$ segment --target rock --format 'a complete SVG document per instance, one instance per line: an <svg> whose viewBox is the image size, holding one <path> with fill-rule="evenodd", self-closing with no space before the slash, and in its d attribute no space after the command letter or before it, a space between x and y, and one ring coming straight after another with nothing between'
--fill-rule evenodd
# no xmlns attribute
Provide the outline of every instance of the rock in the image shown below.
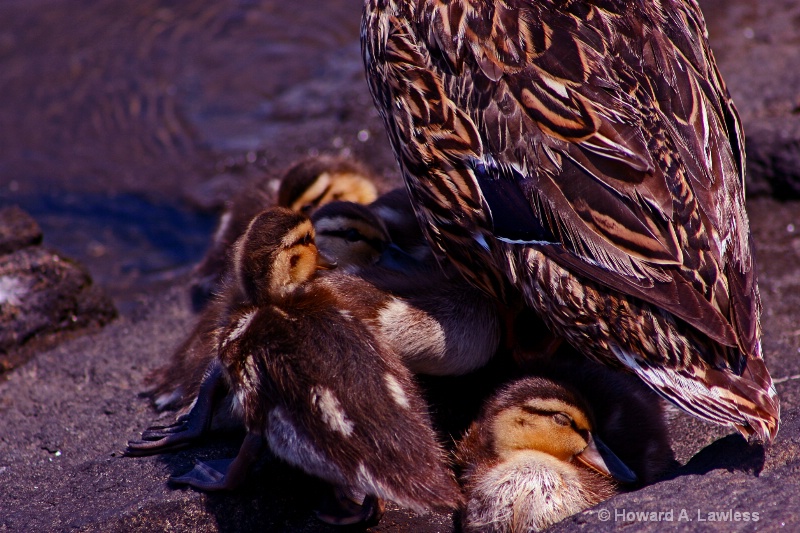
<svg viewBox="0 0 800 533"><path fill-rule="evenodd" d="M39 340L51 334L104 324L117 315L114 306L99 288L95 287L87 270L80 265L47 248L38 245L42 237L39 227L29 215L19 208L13 207L0 210L0 309L0 372L7 371L25 359L15 351L33 338Z"/></svg>
<svg viewBox="0 0 800 533"><path fill-rule="evenodd" d="M800 34L797 30L800 20L800 4L790 0L763 2L755 0L700 0L708 27L711 44L721 72L728 86L741 117L745 129L747 160L747 190L749 195L771 194L780 199L800 198L800 88Z"/></svg>
<svg viewBox="0 0 800 533"><path fill-rule="evenodd" d="M16 206L12 206L0 209L0 254L7 254L28 246L41 243L42 239L42 233L37 223L32 219L28 213Z"/></svg>
<svg viewBox="0 0 800 533"><path fill-rule="evenodd" d="M749 195L770 194L780 199L800 198L800 114L793 116L768 118L752 121L746 131L747 166L748 176L747 186ZM800 75L795 83L800 87Z"/></svg>

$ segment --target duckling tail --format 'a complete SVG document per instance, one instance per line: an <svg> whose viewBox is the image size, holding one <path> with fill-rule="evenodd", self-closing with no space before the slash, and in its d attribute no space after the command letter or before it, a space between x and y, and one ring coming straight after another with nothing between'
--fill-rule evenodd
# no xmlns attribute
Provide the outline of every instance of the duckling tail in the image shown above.
<svg viewBox="0 0 800 533"><path fill-rule="evenodd" d="M429 461L424 457L418 457L419 461L413 474L407 472L399 478L391 472L384 476L382 472L370 472L364 465L360 465L357 477L357 484L371 493L419 513L424 514L432 510L447 512L456 510L461 506L463 498L459 487L453 475L444 466L443 461ZM395 465L399 470L403 470L403 465Z"/></svg>

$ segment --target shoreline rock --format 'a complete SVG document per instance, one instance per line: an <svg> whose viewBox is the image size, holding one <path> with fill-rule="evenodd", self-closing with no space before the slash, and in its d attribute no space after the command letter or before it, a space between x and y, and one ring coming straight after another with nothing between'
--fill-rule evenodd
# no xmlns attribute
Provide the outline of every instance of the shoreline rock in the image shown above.
<svg viewBox="0 0 800 533"><path fill-rule="evenodd" d="M0 208L0 325L0 374L22 364L29 355L20 351L29 341L44 342L57 333L104 325L116 316L114 305L99 287L95 286L87 269L78 263L46 247L41 246L42 232L34 219L19 207Z"/></svg>

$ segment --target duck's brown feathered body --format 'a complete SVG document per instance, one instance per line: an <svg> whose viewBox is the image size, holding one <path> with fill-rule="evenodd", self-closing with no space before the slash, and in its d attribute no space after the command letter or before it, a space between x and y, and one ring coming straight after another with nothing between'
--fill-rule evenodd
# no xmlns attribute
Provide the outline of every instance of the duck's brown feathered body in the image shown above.
<svg viewBox="0 0 800 533"><path fill-rule="evenodd" d="M593 359L631 370L676 404L702 418L734 426L747 436L770 441L777 431L780 407L761 353L760 305L749 226L744 207L744 156L741 126L708 45L701 11L693 0L664 2L475 0L367 0L362 25L363 52L370 87L396 153L422 227L436 254L450 259L471 282L504 301L519 292L553 330Z"/></svg>

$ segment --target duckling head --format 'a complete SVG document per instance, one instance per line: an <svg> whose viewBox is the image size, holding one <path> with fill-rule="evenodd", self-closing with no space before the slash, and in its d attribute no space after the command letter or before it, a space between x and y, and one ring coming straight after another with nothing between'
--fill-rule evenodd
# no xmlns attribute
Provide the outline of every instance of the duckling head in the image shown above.
<svg viewBox="0 0 800 533"><path fill-rule="evenodd" d="M622 483L634 483L637 477L593 432L594 424L588 407L581 398L564 387L552 381L530 378L517 383L515 387L501 394L489 429L492 436L493 450L501 461L511 460L518 452L535 451L545 453L561 461L581 464L605 476L611 477Z"/></svg>
<svg viewBox="0 0 800 533"><path fill-rule="evenodd" d="M316 232L316 241L319 248L325 255L347 269L355 269L375 264L390 244L390 238L384 223L366 206L353 202L338 201L327 204L315 211L311 218Z"/></svg>
<svg viewBox="0 0 800 533"><path fill-rule="evenodd" d="M350 159L327 156L319 156L302 160L291 167L282 178L278 193L278 205L308 214L318 207L333 201L349 201L364 204L374 201L377 197L377 191L369 172L360 164Z"/></svg>
<svg viewBox="0 0 800 533"><path fill-rule="evenodd" d="M318 269L332 266L325 258L320 255L314 241L315 232L310 220L304 215L285 208L272 208L261 213L252 220L244 234L235 244L233 256L233 266L237 282L242 293L249 302L255 305L263 305L289 295L311 279Z"/></svg>

